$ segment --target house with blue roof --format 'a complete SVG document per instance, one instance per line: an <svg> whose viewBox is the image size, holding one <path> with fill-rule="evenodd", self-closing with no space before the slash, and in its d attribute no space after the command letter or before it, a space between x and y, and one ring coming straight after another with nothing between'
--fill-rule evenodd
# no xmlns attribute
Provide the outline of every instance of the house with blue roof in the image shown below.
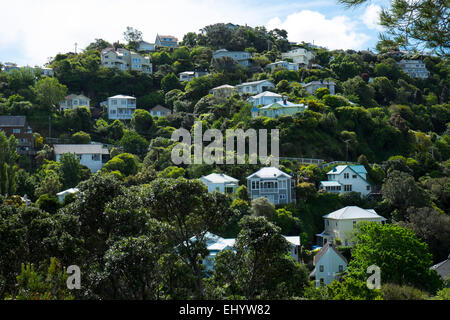
<svg viewBox="0 0 450 320"><path fill-rule="evenodd" d="M320 182L319 189L334 193L357 192L362 196L366 196L371 193L372 189L372 185L367 181L367 171L363 165L338 165L331 170L327 174L329 180Z"/></svg>

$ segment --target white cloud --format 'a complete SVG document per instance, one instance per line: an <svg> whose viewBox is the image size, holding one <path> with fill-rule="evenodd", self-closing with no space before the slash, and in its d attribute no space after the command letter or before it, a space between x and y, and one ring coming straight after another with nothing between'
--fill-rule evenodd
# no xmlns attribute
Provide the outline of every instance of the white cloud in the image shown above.
<svg viewBox="0 0 450 320"><path fill-rule="evenodd" d="M363 49L365 43L371 38L363 33L355 31L356 27L356 22L345 16L338 16L328 19L322 14L318 12L309 10L301 10L303 11L291 14L283 21L277 17L270 20L267 24L268 29L278 28L287 30L290 41L301 42L301 41L313 43L317 45L328 47L330 49Z"/></svg>
<svg viewBox="0 0 450 320"><path fill-rule="evenodd" d="M366 9L364 13L361 17L360 20L370 29L376 30L379 31L383 31L383 27L379 25L379 18L381 10L381 7L377 5L373 4L370 4Z"/></svg>

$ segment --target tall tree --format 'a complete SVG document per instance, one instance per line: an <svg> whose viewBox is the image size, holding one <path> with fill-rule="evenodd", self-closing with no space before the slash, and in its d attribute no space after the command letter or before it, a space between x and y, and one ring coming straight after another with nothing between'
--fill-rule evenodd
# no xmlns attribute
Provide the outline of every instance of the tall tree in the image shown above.
<svg viewBox="0 0 450 320"><path fill-rule="evenodd" d="M63 100L67 93L67 87L59 83L58 79L51 77L46 77L41 79L33 86L33 90L36 96L37 100L44 109L50 110Z"/></svg>
<svg viewBox="0 0 450 320"><path fill-rule="evenodd" d="M448 56L450 45L450 9L448 0L391 0L391 4L389 8L382 9L380 16L380 24L387 28L387 37L392 36L396 43L404 47L408 47L417 48L417 44L433 50L438 54ZM338 2L343 4L348 7L354 7L366 3L371 0L338 0Z"/></svg>
<svg viewBox="0 0 450 320"><path fill-rule="evenodd" d="M16 139L14 135L12 135L7 139L4 132L0 131L0 194L7 194L11 195L15 193L16 187L16 176L17 168L16 163L18 156L16 149L18 144Z"/></svg>

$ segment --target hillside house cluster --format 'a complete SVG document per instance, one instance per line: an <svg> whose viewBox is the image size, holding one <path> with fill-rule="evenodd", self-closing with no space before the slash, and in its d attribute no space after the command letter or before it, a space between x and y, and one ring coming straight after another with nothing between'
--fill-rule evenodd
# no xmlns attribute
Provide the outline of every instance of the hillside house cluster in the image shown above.
<svg viewBox="0 0 450 320"><path fill-rule="evenodd" d="M122 48L106 48L101 51L101 64L103 67L114 68L124 71L131 70L140 71L151 75L153 71L152 64L149 57L141 55L135 52Z"/></svg>

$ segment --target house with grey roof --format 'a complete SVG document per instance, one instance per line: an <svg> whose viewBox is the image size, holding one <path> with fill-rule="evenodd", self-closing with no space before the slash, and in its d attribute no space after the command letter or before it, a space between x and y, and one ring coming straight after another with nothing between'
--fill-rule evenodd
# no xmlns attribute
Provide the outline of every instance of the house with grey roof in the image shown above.
<svg viewBox="0 0 450 320"><path fill-rule="evenodd" d="M338 280L346 270L348 265L347 259L336 249L335 250L333 243L327 242L321 249L313 258L313 264L315 267L310 274L310 278L315 278L316 282L316 287L327 285L331 284L334 280Z"/></svg>
<svg viewBox="0 0 450 320"><path fill-rule="evenodd" d="M161 117L166 116L172 113L173 112L169 109L165 107L160 105L156 105L156 106L150 109L150 111L149 111L152 116L156 116Z"/></svg>
<svg viewBox="0 0 450 320"><path fill-rule="evenodd" d="M362 196L366 196L371 193L372 187L371 183L367 179L367 171L363 165L340 165L335 167L327 173L328 181L321 181L319 185L319 189L328 192L334 193L357 192Z"/></svg>
<svg viewBox="0 0 450 320"><path fill-rule="evenodd" d="M432 266L430 269L435 270L436 272L440 277L443 281L446 281L447 287L450 287L450 255L449 253L447 260L441 262L437 264Z"/></svg>
<svg viewBox="0 0 450 320"><path fill-rule="evenodd" d="M82 94L71 94L67 96L66 96L64 100L59 103L60 109L62 111L70 109L72 110L78 107L85 106L88 108L90 107L90 99L84 95Z"/></svg>
<svg viewBox="0 0 450 320"><path fill-rule="evenodd" d="M275 86L271 81L267 80L261 80L259 81L255 81L243 83L235 86L237 90L240 95L245 94L259 94L265 91L274 90Z"/></svg>
<svg viewBox="0 0 450 320"><path fill-rule="evenodd" d="M325 88L329 89L331 95L335 95L335 83L334 81L324 80L317 80L319 81L314 81L304 84L302 84L305 90L308 94L313 95L315 94L317 89L321 88Z"/></svg>
<svg viewBox="0 0 450 320"><path fill-rule="evenodd" d="M278 62L271 63L267 65L266 66L267 69L270 69L270 71L274 71L276 69L284 69L294 71L298 71L299 69L299 64L297 63L286 61L276 61Z"/></svg>
<svg viewBox="0 0 450 320"><path fill-rule="evenodd" d="M225 174L221 173L212 173L206 176L202 176L200 179L208 188L208 192L215 192L215 191L226 194L234 195L239 184L239 180Z"/></svg>
<svg viewBox="0 0 450 320"><path fill-rule="evenodd" d="M265 167L247 177L247 186L251 200L262 197L264 197L268 199L273 205L293 203L296 203L295 192L295 181L293 177L275 167Z"/></svg>
<svg viewBox="0 0 450 320"><path fill-rule="evenodd" d="M323 216L325 228L323 232L319 234L316 234L318 245L324 246L327 243L332 243L337 239L341 241L341 244L346 246L351 245L351 240L353 231L357 223L362 222L374 222L382 224L386 223L386 218L378 215L374 209L365 209L355 206L347 206Z"/></svg>
<svg viewBox="0 0 450 320"><path fill-rule="evenodd" d="M260 107L261 108L255 107L252 110L252 119L259 116L263 116L271 118L276 118L287 115L293 115L297 113L302 113L309 107L306 105L301 103L299 104L290 102L285 99L281 100L283 101L279 101Z"/></svg>
<svg viewBox="0 0 450 320"><path fill-rule="evenodd" d="M108 149L101 144L54 144L54 152L57 163L61 160L61 156L66 153L73 154L79 159L81 165L88 167L92 172L96 172L102 168L104 164L108 161L109 157L109 153Z"/></svg>

